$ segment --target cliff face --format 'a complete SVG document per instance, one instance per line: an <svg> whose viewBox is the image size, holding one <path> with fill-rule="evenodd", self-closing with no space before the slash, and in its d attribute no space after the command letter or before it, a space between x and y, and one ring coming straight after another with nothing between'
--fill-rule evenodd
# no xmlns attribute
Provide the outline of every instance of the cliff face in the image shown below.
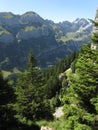
<svg viewBox="0 0 98 130"><path fill-rule="evenodd" d="M92 28L92 26L87 20L83 19L79 19L79 18L72 22L66 21L58 23L54 23L54 22L49 20L45 20L37 14L34 12L28 12L22 15L16 15L9 12L4 12L0 14L0 56L1 54L0 61L0 68L6 69L4 68L10 69L16 67L22 68L26 63L29 51L32 49L36 58L39 60L39 64L43 67L47 67L48 66L56 63L59 59L63 58L68 55L73 51L78 51L81 47L82 43L87 43L89 39L88 40L88 36L91 34ZM6 58L8 59L6 62Z"/></svg>

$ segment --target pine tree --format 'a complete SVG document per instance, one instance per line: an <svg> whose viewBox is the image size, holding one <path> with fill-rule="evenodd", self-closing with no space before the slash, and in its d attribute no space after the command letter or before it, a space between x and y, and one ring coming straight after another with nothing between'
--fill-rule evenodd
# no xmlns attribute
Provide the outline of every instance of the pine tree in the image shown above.
<svg viewBox="0 0 98 130"><path fill-rule="evenodd" d="M44 80L42 71L37 67L36 67L35 63L35 59L34 59L33 55L30 54L29 61L29 66L27 70L21 74L19 78L18 79L16 89L17 100L16 107L17 114L16 117L19 120L23 123L28 123L29 120L33 121L37 120L41 118L45 118L47 113L48 116L51 116L51 112L50 107L47 99L47 102L46 99L44 95L45 95Z"/></svg>
<svg viewBox="0 0 98 130"><path fill-rule="evenodd" d="M98 92L98 55L98 51L96 50L92 50L89 48L85 46L82 49L81 53L80 53L75 66L76 68L75 72L70 78L70 87L68 90L67 94L65 95L63 100L64 100L65 107L64 108L65 116L67 120L68 124L66 127L70 127L70 130L73 126L72 124L74 123L74 128L75 130L78 128L79 130L81 127L81 130L83 129L87 129L87 130L91 129L95 129L93 127L98 120L97 118L98 110L97 98ZM77 124L77 128L76 127Z"/></svg>

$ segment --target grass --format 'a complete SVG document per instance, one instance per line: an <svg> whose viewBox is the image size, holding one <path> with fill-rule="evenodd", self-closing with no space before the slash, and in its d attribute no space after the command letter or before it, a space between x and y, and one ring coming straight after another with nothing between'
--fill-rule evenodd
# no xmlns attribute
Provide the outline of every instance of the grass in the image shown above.
<svg viewBox="0 0 98 130"><path fill-rule="evenodd" d="M56 25L52 25L52 27L54 30L59 29Z"/></svg>
<svg viewBox="0 0 98 130"><path fill-rule="evenodd" d="M13 73L9 72L11 71L8 71L2 70L2 71L4 78L6 78Z"/></svg>
<svg viewBox="0 0 98 130"><path fill-rule="evenodd" d="M33 26L26 26L25 31L26 32L31 31L37 29Z"/></svg>
<svg viewBox="0 0 98 130"><path fill-rule="evenodd" d="M18 74L22 72L20 71L16 68L15 69L14 67L13 72L9 71L2 70L2 71L4 78L6 78L12 74L14 74L12 73Z"/></svg>
<svg viewBox="0 0 98 130"><path fill-rule="evenodd" d="M64 42L71 40L76 41L81 41L86 38L88 37L86 35L84 36L85 35L79 36L79 33L67 33L67 35L65 36L60 37L59 41L60 40Z"/></svg>
<svg viewBox="0 0 98 130"><path fill-rule="evenodd" d="M22 72L15 67L13 70L13 73L20 73Z"/></svg>
<svg viewBox="0 0 98 130"><path fill-rule="evenodd" d="M0 27L0 35L5 34L10 34L8 31L1 26Z"/></svg>

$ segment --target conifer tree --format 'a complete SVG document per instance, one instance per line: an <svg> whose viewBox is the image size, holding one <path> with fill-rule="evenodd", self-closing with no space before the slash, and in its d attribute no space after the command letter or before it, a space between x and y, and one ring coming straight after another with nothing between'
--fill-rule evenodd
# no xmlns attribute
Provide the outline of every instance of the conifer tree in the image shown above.
<svg viewBox="0 0 98 130"><path fill-rule="evenodd" d="M76 68L75 73L71 75L70 80L70 87L68 90L68 91L64 97L64 108L65 116L67 120L68 124L66 127L73 128L73 124L74 126L74 130L82 128L81 129L87 129L87 130L91 129L95 129L93 127L98 120L96 117L97 117L98 111L97 99L98 93L98 56L98 51L92 50L91 49L87 47L83 47L82 50L82 52L80 53L76 63ZM77 129L76 127L77 125Z"/></svg>
<svg viewBox="0 0 98 130"><path fill-rule="evenodd" d="M86 130L97 130L98 128L98 89L98 47L98 32L95 31L92 36L92 44L91 48L87 47L88 46L83 46L81 51L80 51L79 55L75 64L75 70L73 74L69 77L70 81L70 86L66 94L63 99L64 103L64 110L66 121L66 129L70 129L79 130L77 129ZM95 26L98 26L98 22L94 21Z"/></svg>
<svg viewBox="0 0 98 130"><path fill-rule="evenodd" d="M19 120L23 123L24 121L24 123L28 123L29 120L34 121L41 118L45 118L47 114L48 115L51 116L51 112L50 107L48 101L45 100L45 95L44 97L45 92L44 85L44 80L43 75L41 71L37 66L36 68L35 61L35 60L32 54L30 53L29 61L29 65L28 69L23 72L18 79L16 89L17 100L16 107L17 114L16 117Z"/></svg>

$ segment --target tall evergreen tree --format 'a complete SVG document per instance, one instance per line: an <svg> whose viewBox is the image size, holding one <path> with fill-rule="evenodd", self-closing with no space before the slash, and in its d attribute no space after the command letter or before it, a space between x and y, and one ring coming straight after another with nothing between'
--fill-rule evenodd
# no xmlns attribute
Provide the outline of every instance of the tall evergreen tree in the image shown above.
<svg viewBox="0 0 98 130"><path fill-rule="evenodd" d="M89 48L84 46L82 49L81 53L80 53L76 63L76 68L75 72L70 78L70 88L69 88L67 93L64 97L64 101L65 107L64 106L65 116L67 120L68 124L66 127L76 130L77 129L85 129L89 130L92 129L96 129L92 126L96 125L95 121L96 122L98 121L97 117L98 111L97 99L98 93L98 56L98 51L96 50L92 50Z"/></svg>
<svg viewBox="0 0 98 130"><path fill-rule="evenodd" d="M51 111L49 105L48 100L46 101L44 94L45 94L43 73L41 71L38 67L37 68L35 64L35 60L33 56L33 55L30 54L29 61L29 66L27 70L20 75L20 77L17 82L16 91L17 98L16 109L17 113L16 117L22 122L28 123L29 119L30 120L34 121L41 118L45 118L46 116L46 114L50 116L51 115Z"/></svg>

